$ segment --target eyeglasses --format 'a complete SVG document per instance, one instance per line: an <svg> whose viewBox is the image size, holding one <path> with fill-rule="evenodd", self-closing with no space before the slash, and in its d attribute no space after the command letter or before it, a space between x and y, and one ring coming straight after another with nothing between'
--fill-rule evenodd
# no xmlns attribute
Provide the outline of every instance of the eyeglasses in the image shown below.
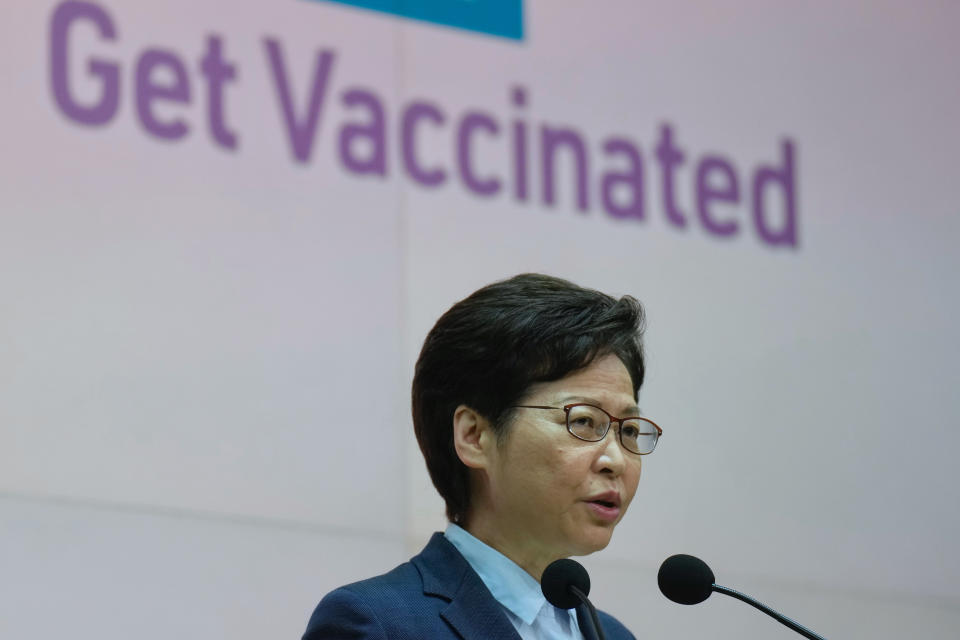
<svg viewBox="0 0 960 640"><path fill-rule="evenodd" d="M649 419L640 417L615 417L599 407L584 403L575 403L558 407L531 405L515 405L514 408L525 408L549 410L563 410L566 415L566 428L571 435L581 440L592 442L598 442L604 439L613 423L619 423L619 440L626 450L639 455L646 455L653 451L663 430Z"/></svg>

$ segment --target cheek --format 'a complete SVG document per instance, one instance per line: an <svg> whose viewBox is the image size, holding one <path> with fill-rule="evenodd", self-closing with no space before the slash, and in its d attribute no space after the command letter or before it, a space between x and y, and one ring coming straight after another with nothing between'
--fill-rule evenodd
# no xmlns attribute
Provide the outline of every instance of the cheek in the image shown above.
<svg viewBox="0 0 960 640"><path fill-rule="evenodd" d="M535 457L529 460L528 473L535 476L534 480L544 495L548 497L564 493L575 484L575 479L570 477L569 470L570 464L562 449L543 449Z"/></svg>
<svg viewBox="0 0 960 640"><path fill-rule="evenodd" d="M561 493L566 502L572 504L597 489L597 480L593 467L596 454L587 447L575 447L558 450L554 459L554 481L557 494Z"/></svg>
<svg viewBox="0 0 960 640"><path fill-rule="evenodd" d="M641 467L640 463L637 463L634 468L625 473L624 482L624 486L626 494L626 498L631 502L637 490L641 472ZM627 506L630 504L627 501Z"/></svg>
<svg viewBox="0 0 960 640"><path fill-rule="evenodd" d="M520 441L516 441L515 445L501 461L497 493L505 501L509 502L522 509L541 508L544 500L556 489L559 483L556 475L557 463L551 448Z"/></svg>
<svg viewBox="0 0 960 640"><path fill-rule="evenodd" d="M584 491L584 487L588 480L590 464L589 457L563 447L543 447L536 451L530 451L527 458L514 460L523 469L522 473L526 480L525 487L530 491L526 499L530 501L530 508L537 512L566 512L577 496Z"/></svg>

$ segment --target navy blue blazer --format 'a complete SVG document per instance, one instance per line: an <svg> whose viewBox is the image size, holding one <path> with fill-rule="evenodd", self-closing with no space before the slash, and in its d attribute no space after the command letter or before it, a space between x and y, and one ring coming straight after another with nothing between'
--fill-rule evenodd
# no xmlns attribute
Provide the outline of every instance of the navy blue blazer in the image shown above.
<svg viewBox="0 0 960 640"><path fill-rule="evenodd" d="M386 574L341 587L331 592L319 603L310 619L303 640L342 640L359 639L398 640L521 640L501 606L459 551L441 533L435 533L421 553ZM598 612L607 640L635 640L634 636L618 621L606 613ZM581 620L581 630L586 628Z"/></svg>

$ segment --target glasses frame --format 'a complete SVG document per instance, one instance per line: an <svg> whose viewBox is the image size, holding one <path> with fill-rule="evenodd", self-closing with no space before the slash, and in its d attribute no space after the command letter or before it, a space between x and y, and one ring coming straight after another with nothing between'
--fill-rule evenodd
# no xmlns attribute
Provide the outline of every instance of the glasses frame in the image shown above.
<svg viewBox="0 0 960 640"><path fill-rule="evenodd" d="M617 434L620 444L625 450L634 455L649 455L656 447L663 432L662 428L650 419L640 416L616 417L600 407L590 403L580 402L564 405L560 407L537 405L515 405L511 408L524 408L558 410L563 410L565 414L566 429L570 435L579 440L587 442L600 442L604 440L613 424L617 423ZM605 414L609 419L608 425L602 436L595 440L591 440L577 435L571 430L570 419L570 411L577 406L587 406L598 410ZM627 420L640 420L650 424L657 430L657 438L651 451L644 453L639 453L627 447L622 438L622 423Z"/></svg>

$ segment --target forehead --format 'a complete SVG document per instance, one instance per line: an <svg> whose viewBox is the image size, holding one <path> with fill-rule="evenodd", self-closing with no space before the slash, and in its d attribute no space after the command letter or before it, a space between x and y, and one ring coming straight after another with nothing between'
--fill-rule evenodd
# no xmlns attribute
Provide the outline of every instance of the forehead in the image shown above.
<svg viewBox="0 0 960 640"><path fill-rule="evenodd" d="M585 402L597 405L612 411L636 408L636 399L634 395L632 381L626 368L616 355L610 354L597 359L585 368L573 372L558 380L532 385L527 395L527 400L533 400L556 403Z"/></svg>

